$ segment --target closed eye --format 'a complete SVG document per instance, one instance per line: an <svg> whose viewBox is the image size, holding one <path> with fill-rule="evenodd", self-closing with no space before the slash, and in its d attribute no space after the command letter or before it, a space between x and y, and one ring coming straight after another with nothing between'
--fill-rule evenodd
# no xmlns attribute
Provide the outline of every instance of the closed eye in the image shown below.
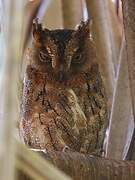
<svg viewBox="0 0 135 180"><path fill-rule="evenodd" d="M70 63L75 64L79 64L83 63L84 59L82 55L83 54L78 52L74 54L72 58L72 62Z"/></svg>
<svg viewBox="0 0 135 180"><path fill-rule="evenodd" d="M39 58L41 62L50 63L51 61L51 57L48 55L49 54L41 51L39 53Z"/></svg>

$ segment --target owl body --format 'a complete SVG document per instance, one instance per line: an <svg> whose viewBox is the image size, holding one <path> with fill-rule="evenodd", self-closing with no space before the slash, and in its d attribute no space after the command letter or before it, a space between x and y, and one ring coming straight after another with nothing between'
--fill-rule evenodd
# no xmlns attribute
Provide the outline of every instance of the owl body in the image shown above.
<svg viewBox="0 0 135 180"><path fill-rule="evenodd" d="M33 28L33 42L31 48L28 52L27 56L28 64L27 66L23 84L23 92L21 108L20 134L25 144L32 148L50 150L63 151L67 146L71 151L75 151L87 154L101 154L105 132L108 120L107 119L107 103L103 85L96 61L97 59L93 41L89 37L89 27L88 23L82 23L77 30L56 30L52 31L42 28L41 25L36 22Z"/></svg>

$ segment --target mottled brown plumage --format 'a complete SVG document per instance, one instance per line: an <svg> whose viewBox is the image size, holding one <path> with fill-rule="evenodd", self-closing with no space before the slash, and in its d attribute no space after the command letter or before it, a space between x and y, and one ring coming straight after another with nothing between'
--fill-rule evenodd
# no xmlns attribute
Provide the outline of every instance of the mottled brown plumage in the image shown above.
<svg viewBox="0 0 135 180"><path fill-rule="evenodd" d="M106 98L100 74L98 69L96 52L93 40L90 37L89 26L89 22L82 22L76 30L53 30L43 29L41 25L36 21L33 25L33 42L27 54L27 60L28 64L27 66L23 84L23 92L21 108L20 134L26 145L32 148L61 151L67 148L72 151L76 151L84 153L88 153L101 154L104 136L107 123L107 107Z"/></svg>

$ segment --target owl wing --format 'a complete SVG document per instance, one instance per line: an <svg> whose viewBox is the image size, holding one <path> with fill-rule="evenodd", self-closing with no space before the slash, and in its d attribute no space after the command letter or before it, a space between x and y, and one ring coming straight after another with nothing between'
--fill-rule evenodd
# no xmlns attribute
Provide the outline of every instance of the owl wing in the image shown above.
<svg viewBox="0 0 135 180"><path fill-rule="evenodd" d="M25 144L32 148L40 149L57 150L61 151L67 146L74 150L79 151L81 146L81 140L85 133L86 129L86 118L84 114L78 104L76 96L72 89L56 88L54 83L50 84L47 80L46 74L39 72L35 69L28 65L24 82L22 103L21 105L20 124L19 128L20 130L20 134Z"/></svg>
<svg viewBox="0 0 135 180"><path fill-rule="evenodd" d="M80 151L86 153L101 154L101 153L103 146L103 141L105 136L105 132L108 124L107 102L107 100L103 84L100 73L98 69L98 65L94 64L91 68L91 69L84 73L83 81L85 81L80 86L80 88L76 87L73 87L75 93L78 98L78 102L87 120L86 121L87 126L86 135L81 146Z"/></svg>

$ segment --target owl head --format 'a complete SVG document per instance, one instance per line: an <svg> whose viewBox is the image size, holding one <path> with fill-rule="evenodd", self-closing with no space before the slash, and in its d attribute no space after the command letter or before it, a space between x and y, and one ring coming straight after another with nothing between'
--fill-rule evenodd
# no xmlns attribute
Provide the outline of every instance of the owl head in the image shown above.
<svg viewBox="0 0 135 180"><path fill-rule="evenodd" d="M86 71L90 68L91 65L96 58L95 46L93 41L90 37L90 25L89 20L85 22L81 22L77 27L75 30L67 29L50 30L42 27L42 25L38 22L37 18L33 23L33 28L32 33L33 37L32 46L32 52L31 61L33 66L41 71L46 73L55 77L55 80L60 82L64 82L69 79L76 75Z"/></svg>

